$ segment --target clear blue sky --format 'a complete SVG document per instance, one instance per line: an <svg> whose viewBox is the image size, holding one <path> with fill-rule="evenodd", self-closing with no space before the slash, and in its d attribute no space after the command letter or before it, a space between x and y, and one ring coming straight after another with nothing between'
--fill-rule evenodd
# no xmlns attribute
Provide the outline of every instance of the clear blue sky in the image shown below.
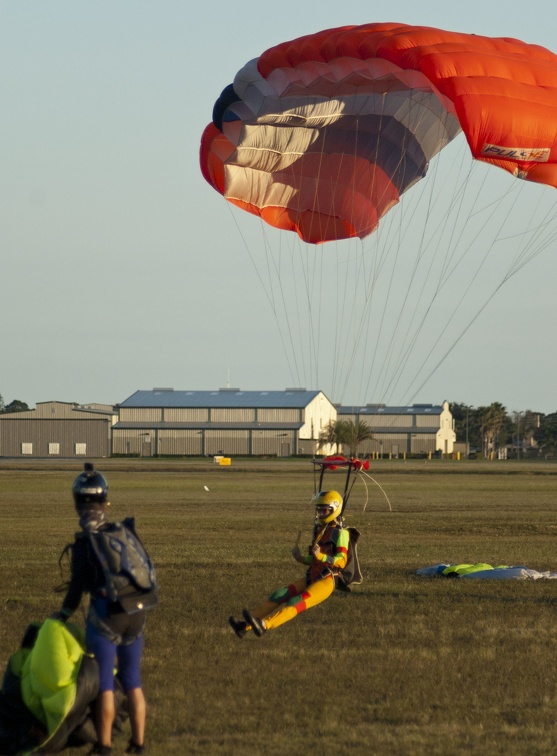
<svg viewBox="0 0 557 756"><path fill-rule="evenodd" d="M260 251L243 236L257 220L246 217L240 227L224 201L201 177L198 161L199 141L217 96L246 62L274 44L329 27L378 21L397 21L494 36L513 36L557 51L557 11L554 2L534 0L526 7L480 2L454 3L438 0L422 3L397 0L381 5L365 2L294 1L192 4L170 0L114 0L110 3L78 0L0 0L0 100L2 107L0 166L0 393L6 403L16 398L33 404L49 400L118 403L138 389L166 386L178 389L216 389L229 383L246 390L282 389L294 384L292 369L283 353L277 326L249 256ZM500 400L510 410L557 411L555 328L556 242L502 288L438 370L411 398L416 402L460 401L476 406ZM377 400L371 387L364 395L360 387L329 398L346 403ZM402 391L388 394L392 404L411 397Z"/></svg>

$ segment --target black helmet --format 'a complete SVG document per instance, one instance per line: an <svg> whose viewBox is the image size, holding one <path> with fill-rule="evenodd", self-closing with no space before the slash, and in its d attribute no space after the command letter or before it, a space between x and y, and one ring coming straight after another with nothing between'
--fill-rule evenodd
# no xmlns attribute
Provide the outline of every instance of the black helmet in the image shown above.
<svg viewBox="0 0 557 756"><path fill-rule="evenodd" d="M108 489L108 485L106 480L102 474L94 470L94 466L90 463L84 463L84 471L75 480L72 488L76 510L81 511L89 508L89 505L98 506L107 502Z"/></svg>

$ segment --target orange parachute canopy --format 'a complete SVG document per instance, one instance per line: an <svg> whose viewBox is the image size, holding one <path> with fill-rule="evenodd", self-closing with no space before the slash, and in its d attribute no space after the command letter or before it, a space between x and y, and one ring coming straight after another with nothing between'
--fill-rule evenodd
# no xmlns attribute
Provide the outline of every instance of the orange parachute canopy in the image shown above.
<svg viewBox="0 0 557 756"><path fill-rule="evenodd" d="M400 195L425 176L430 160L462 130L474 158L499 167L520 178L557 187L557 56L544 48L508 38L493 38L393 23L381 23L331 29L278 45L246 64L216 102L212 121L203 132L200 154L201 171L208 182L231 203L258 216L277 228L295 231L305 242L314 243L368 235L376 229L380 218L399 201Z"/></svg>

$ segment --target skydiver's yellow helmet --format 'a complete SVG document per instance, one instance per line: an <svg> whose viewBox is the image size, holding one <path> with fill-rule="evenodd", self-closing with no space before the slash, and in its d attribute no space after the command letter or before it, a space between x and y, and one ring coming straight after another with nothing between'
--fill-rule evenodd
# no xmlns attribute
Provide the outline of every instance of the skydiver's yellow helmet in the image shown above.
<svg viewBox="0 0 557 756"><path fill-rule="evenodd" d="M327 524L339 517L342 511L343 501L342 496L336 491L333 490L329 491L322 491L315 494L312 500L316 510L316 515L317 521L321 524Z"/></svg>

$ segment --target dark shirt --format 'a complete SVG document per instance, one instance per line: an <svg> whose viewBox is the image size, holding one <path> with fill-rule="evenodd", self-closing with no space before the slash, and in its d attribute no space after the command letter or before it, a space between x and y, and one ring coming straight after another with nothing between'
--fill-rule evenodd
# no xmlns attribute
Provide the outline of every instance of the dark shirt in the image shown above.
<svg viewBox="0 0 557 756"><path fill-rule="evenodd" d="M78 607L84 593L90 593L93 600L104 595L105 577L102 567L85 533L80 532L75 535L75 540L72 546L71 575L69 586L61 608L61 613L67 617L72 615ZM123 610L119 602L110 602L106 598L101 599L102 607L102 619L105 629L110 628L111 632L110 639L120 645L130 643L141 634L145 621L146 611L140 611L132 615L127 615ZM118 640L114 640L114 636L118 636Z"/></svg>
<svg viewBox="0 0 557 756"><path fill-rule="evenodd" d="M69 616L74 613L80 603L83 593L97 594L103 587L105 582L102 568L85 534L77 533L72 549L71 568L71 577L68 589L62 605L62 611Z"/></svg>

